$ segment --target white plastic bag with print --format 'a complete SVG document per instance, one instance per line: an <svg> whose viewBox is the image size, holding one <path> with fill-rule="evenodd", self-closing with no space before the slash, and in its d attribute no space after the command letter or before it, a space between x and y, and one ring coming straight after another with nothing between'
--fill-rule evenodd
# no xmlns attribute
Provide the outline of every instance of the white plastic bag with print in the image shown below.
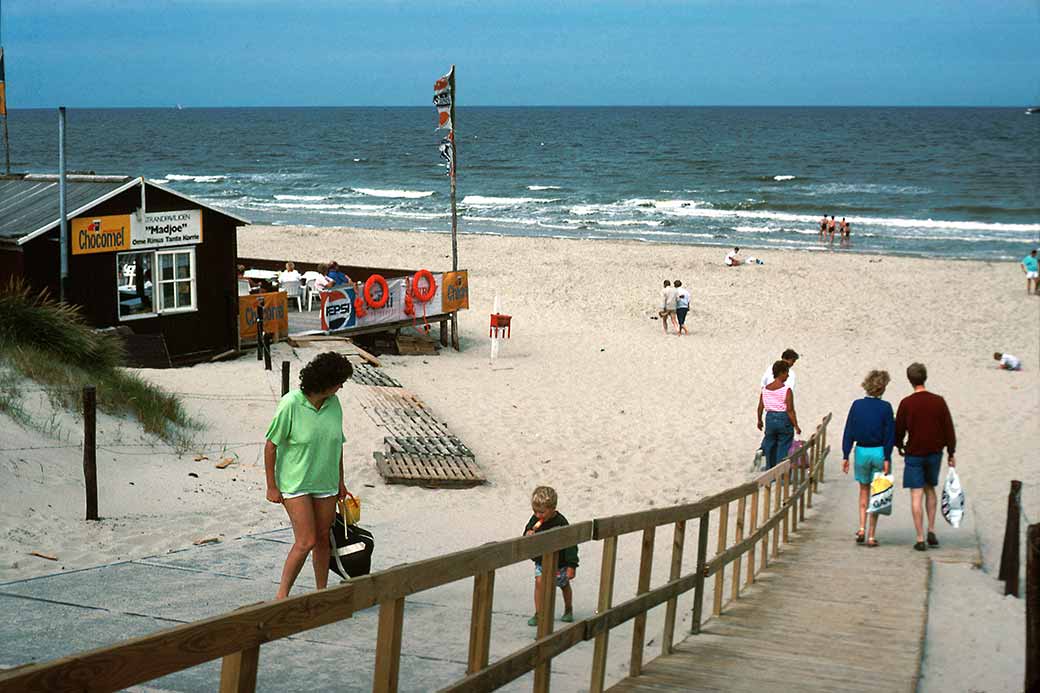
<svg viewBox="0 0 1040 693"><path fill-rule="evenodd" d="M943 516L949 524L956 528L960 526L965 504L965 495L957 473L955 469L949 467L942 492L941 511Z"/></svg>
<svg viewBox="0 0 1040 693"><path fill-rule="evenodd" d="M891 515L894 490L894 477L890 474L886 475L879 472L875 472L870 488L870 494L867 512L882 515Z"/></svg>

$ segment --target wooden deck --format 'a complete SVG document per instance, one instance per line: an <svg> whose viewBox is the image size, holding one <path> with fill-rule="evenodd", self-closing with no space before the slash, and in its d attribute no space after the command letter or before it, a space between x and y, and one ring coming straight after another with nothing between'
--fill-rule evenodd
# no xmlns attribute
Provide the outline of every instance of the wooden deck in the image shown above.
<svg viewBox="0 0 1040 693"><path fill-rule="evenodd" d="M608 690L615 692L686 691L914 691L919 677L926 622L930 561L980 561L972 527L953 530L939 517L937 531L942 547L924 553L913 551L914 533L909 510L909 495L898 486L893 516L880 518L878 549L855 545L857 485L834 467L792 540L746 593L702 626L701 632L675 645L672 654L660 657L645 665L641 676L625 679Z"/></svg>

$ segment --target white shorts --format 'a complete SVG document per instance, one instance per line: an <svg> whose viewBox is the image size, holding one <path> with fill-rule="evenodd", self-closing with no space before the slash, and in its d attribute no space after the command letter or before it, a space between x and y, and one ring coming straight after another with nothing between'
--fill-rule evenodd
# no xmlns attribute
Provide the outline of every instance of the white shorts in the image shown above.
<svg viewBox="0 0 1040 693"><path fill-rule="evenodd" d="M1026 274L1026 278L1029 279L1036 279L1040 278L1040 272L1034 271L1027 271Z"/></svg>
<svg viewBox="0 0 1040 693"><path fill-rule="evenodd" d="M309 493L305 492L291 493L283 493L282 495L283 499L290 499L309 495L316 499L320 499L332 497L338 495L338 490L330 493Z"/></svg>

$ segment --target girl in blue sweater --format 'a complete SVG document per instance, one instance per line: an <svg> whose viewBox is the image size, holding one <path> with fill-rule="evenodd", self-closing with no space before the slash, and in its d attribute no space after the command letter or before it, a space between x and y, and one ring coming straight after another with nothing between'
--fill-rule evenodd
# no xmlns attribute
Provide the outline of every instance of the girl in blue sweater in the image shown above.
<svg viewBox="0 0 1040 693"><path fill-rule="evenodd" d="M842 470L847 474L849 470L849 457L855 443L855 455L854 476L860 486L859 501L859 525L855 542L872 547L879 546L875 536L878 513L870 513L869 532L865 535L867 508L870 496L870 485L876 472L889 473L891 468L891 454L894 443L894 416L891 404L881 399L890 380L889 374L882 370L871 370L862 384L867 396L853 402L846 420L843 438L843 453Z"/></svg>

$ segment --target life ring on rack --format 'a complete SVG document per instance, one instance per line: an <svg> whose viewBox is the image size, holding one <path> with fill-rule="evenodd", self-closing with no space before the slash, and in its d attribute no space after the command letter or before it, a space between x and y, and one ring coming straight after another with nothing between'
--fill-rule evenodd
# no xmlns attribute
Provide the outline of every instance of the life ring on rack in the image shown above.
<svg viewBox="0 0 1040 693"><path fill-rule="evenodd" d="M389 290L387 282L384 277L378 274L372 274L365 282L363 292L365 301L372 309L379 309L385 306L389 297ZM377 285L381 288L381 298L377 301L372 299L372 288Z"/></svg>
<svg viewBox="0 0 1040 693"><path fill-rule="evenodd" d="M424 303L432 300L436 292L437 285L431 271L424 269L420 269L415 273L412 283L412 292L415 298ZM425 279L427 283L427 291L423 292L420 289L419 283L421 279Z"/></svg>

